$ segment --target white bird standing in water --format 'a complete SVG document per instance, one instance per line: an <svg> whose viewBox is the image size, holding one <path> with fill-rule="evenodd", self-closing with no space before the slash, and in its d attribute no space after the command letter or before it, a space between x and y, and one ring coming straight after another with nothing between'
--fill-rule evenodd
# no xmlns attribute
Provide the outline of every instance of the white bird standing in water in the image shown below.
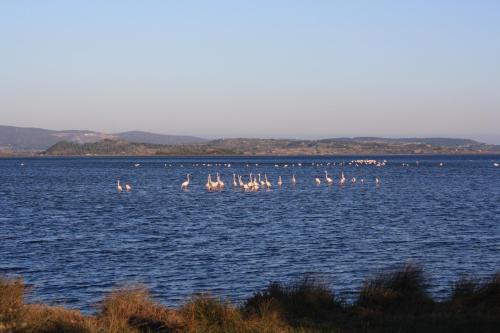
<svg viewBox="0 0 500 333"><path fill-rule="evenodd" d="M346 181L345 175L344 175L343 171L341 172L340 185L344 185Z"/></svg>
<svg viewBox="0 0 500 333"><path fill-rule="evenodd" d="M268 180L267 175L266 173L265 176L265 182L267 189L270 189L272 186L270 181Z"/></svg>
<svg viewBox="0 0 500 333"><path fill-rule="evenodd" d="M120 183L120 180L117 180L117 190L120 194L123 190L123 189Z"/></svg>
<svg viewBox="0 0 500 333"><path fill-rule="evenodd" d="M326 170L325 171L325 179L328 185L334 184L333 183L333 179L329 177L328 178L328 174Z"/></svg>
<svg viewBox="0 0 500 333"><path fill-rule="evenodd" d="M266 185L265 181L261 179L261 175L259 172L258 176L259 182L261 187L264 188Z"/></svg>
<svg viewBox="0 0 500 333"><path fill-rule="evenodd" d="M319 177L316 177L315 180L316 185L318 185L318 187L321 183L321 181Z"/></svg>
<svg viewBox="0 0 500 333"><path fill-rule="evenodd" d="M236 181L236 175L237 174L233 173L233 186L235 187L239 186L238 185Z"/></svg>
<svg viewBox="0 0 500 333"><path fill-rule="evenodd" d="M280 188L283 184L282 177L280 176L279 175L277 184Z"/></svg>
<svg viewBox="0 0 500 333"><path fill-rule="evenodd" d="M182 183L181 185L181 189L187 189L189 185L190 181L190 175L188 172L187 176L187 180Z"/></svg>
<svg viewBox="0 0 500 333"><path fill-rule="evenodd" d="M377 177L375 177L375 181L376 185L379 185L381 183L379 178Z"/></svg>
<svg viewBox="0 0 500 333"><path fill-rule="evenodd" d="M216 178L217 187L221 190L223 189L225 185L223 181L221 179L219 173L217 173L217 180Z"/></svg>
<svg viewBox="0 0 500 333"><path fill-rule="evenodd" d="M356 177L352 177L351 181L352 183L356 183L356 179L357 181Z"/></svg>
<svg viewBox="0 0 500 333"><path fill-rule="evenodd" d="M127 192L131 192L132 190L131 186L127 183L128 184L125 184L126 193Z"/></svg>
<svg viewBox="0 0 500 333"><path fill-rule="evenodd" d="M500 166L499 165L499 163L496 163L496 162L492 164L496 167Z"/></svg>
<svg viewBox="0 0 500 333"><path fill-rule="evenodd" d="M212 189L212 183L211 176L212 175L208 174L207 182L205 186L205 187L207 191L211 191Z"/></svg>
<svg viewBox="0 0 500 333"><path fill-rule="evenodd" d="M292 185L294 185L296 184L296 181L295 174L292 174L292 181L291 179Z"/></svg>

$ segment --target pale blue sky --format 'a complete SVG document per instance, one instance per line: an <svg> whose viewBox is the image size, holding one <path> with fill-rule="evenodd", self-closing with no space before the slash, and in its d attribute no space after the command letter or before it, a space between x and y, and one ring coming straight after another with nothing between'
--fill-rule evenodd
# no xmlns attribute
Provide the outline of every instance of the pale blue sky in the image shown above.
<svg viewBox="0 0 500 333"><path fill-rule="evenodd" d="M89 129L109 132L139 130L210 137L275 137L308 138L348 136L442 136L467 137L500 144L500 1L179 1L0 1L0 124L58 129Z"/></svg>

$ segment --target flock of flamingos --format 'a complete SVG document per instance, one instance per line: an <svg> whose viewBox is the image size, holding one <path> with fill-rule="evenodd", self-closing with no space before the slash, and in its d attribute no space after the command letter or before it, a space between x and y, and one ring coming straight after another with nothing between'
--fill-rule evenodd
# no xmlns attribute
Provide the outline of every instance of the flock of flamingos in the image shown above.
<svg viewBox="0 0 500 333"><path fill-rule="evenodd" d="M247 181L244 180L243 176L233 173L233 177L232 184L234 189L239 188L246 192L256 192L262 189L270 189L274 186L266 175L259 174L255 175L250 173ZM215 182L212 178L211 174L209 174L204 188L209 192L222 191L226 186L225 182L221 179L219 173L216 173ZM386 166L387 160L381 161L367 159L364 160L356 160L347 164L356 166L369 165L380 167ZM133 188L127 182L123 188L119 179L116 185L119 194L124 191L131 192ZM191 180L189 172L185 181L181 183L180 190L188 190ZM333 185L334 181L325 169L324 182L328 185ZM342 170L338 182L339 185L345 185L348 181ZM292 174L290 182L293 187L298 183L295 174ZM284 184L282 176L278 176L277 187L281 188ZM313 182L319 187L322 183L321 177L315 177ZM380 177L374 177L374 181L377 186L381 184ZM351 177L350 182L354 184L359 180L355 177ZM498 168L500 165L496 162L492 164ZM364 183L365 179L360 179L359 183ZM229 163L224 165L228 167L232 167ZM410 166L406 163L403 163L402 166ZM343 166L345 163L339 163L339 166ZM440 168L445 164L439 163ZM140 167L138 163L133 166ZM303 166L299 162L298 167ZM326 163L327 167L332 163ZM323 166L323 164L317 164L317 166ZM289 165L284 165L285 169ZM420 164L417 160L416 165ZM209 163L205 166L211 166ZM193 166L199 166L197 164Z"/></svg>
<svg viewBox="0 0 500 333"><path fill-rule="evenodd" d="M256 192L262 189L270 190L273 186L266 173L262 177L261 173L256 175L250 173L247 181L244 180L243 176L233 173L233 177L232 184L234 188L239 188L246 192ZM215 182L212 178L211 174L209 174L204 188L209 192L222 191L226 186L225 182L221 179L219 173L216 173ZM380 167L385 166L387 161L379 162L375 160L355 160L348 164L357 166L364 165L374 165ZM120 193L124 191L131 192L132 188L130 184L126 183L124 189L119 179L117 181L117 191ZM186 180L181 185L181 190L188 190L191 181L189 172L186 176ZM328 185L334 185L334 180L329 176L328 171L325 171L324 182ZM338 183L340 185L346 184L347 180L342 170ZM279 176L276 184L278 188L281 188L284 184L282 176ZM292 174L291 179L291 185L294 186L298 183L295 174ZM322 179L318 177L314 177L314 182L318 187L322 184ZM355 177L350 178L350 183L355 183L359 180ZM379 185L381 182L379 177L375 177L375 184ZM365 179L360 179L359 183L364 183ZM140 164L133 165L137 168ZM232 165L228 164L226 166L230 167ZM297 166L301 166L300 162Z"/></svg>

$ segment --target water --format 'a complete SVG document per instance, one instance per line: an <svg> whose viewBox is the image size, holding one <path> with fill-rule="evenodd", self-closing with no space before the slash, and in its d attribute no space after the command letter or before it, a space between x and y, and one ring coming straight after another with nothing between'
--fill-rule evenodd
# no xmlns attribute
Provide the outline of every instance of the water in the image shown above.
<svg viewBox="0 0 500 333"><path fill-rule="evenodd" d="M342 161L351 161L354 157L220 158L84 158L0 159L0 272L12 276L21 276L34 287L30 300L58 303L88 311L116 285L140 282L149 286L160 301L170 306L178 305L195 292L211 292L237 302L264 287L271 281L288 281L305 273L319 274L339 294L350 300L364 279L385 268L410 261L422 264L430 280L435 297L444 297L451 282L463 273L484 277L500 269L500 167L492 166L499 156L411 157L385 157L388 161L387 167L337 165ZM275 185L278 175L282 175L285 183L282 189L247 194L232 188L232 173L266 173ZM313 180L316 175L323 178L325 169L338 181L341 169L350 177L365 178L365 183L316 187ZM222 193L207 193L204 189L207 173L221 172L227 188ZM132 193L117 193L115 183L117 178L134 186ZM192 182L187 192L179 190L187 172L192 173ZM298 183L294 188L289 183L292 172L296 174ZM374 176L380 177L382 185L374 185ZM231 163L231 167L215 166L216 163Z"/></svg>

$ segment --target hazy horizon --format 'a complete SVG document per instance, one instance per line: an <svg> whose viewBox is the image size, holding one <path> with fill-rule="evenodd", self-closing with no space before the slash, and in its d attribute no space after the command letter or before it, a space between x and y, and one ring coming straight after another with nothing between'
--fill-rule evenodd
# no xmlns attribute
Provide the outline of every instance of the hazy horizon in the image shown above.
<svg viewBox="0 0 500 333"><path fill-rule="evenodd" d="M368 136L389 137L446 137L467 138L500 145L500 64L500 3L495 1L398 2L276 1L235 2L100 1L20 1L0 3L0 73L0 124L61 130L90 130L112 133L134 130L209 138L249 137L307 139Z"/></svg>

